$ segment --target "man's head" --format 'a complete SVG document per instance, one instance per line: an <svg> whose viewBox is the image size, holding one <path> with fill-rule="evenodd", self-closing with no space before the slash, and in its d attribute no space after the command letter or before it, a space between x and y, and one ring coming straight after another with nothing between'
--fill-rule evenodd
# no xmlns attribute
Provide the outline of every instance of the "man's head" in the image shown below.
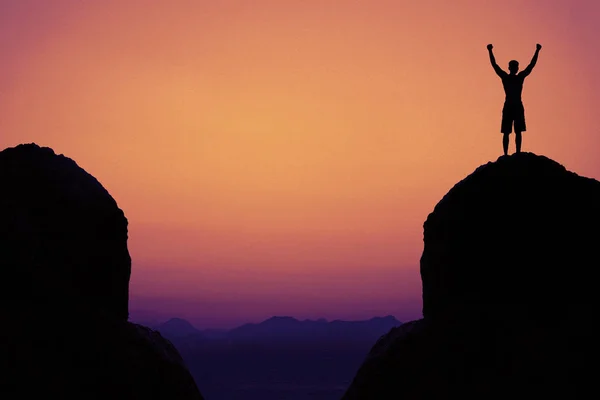
<svg viewBox="0 0 600 400"><path fill-rule="evenodd" d="M519 69L519 65L518 61L514 60L511 60L508 65L508 68L511 74L515 74L517 73Z"/></svg>

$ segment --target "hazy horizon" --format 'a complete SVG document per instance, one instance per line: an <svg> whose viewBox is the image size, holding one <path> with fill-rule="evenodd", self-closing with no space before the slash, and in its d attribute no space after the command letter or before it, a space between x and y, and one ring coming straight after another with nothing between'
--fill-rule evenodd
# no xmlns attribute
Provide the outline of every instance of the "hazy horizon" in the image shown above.
<svg viewBox="0 0 600 400"><path fill-rule="evenodd" d="M239 327L245 324L257 324L274 317L290 317L300 321L316 321L324 318L328 323L337 320L350 322L363 321L369 320L373 318L382 318L390 316L403 323L420 318L423 315L413 315L406 313L407 319L398 318L398 316L393 314L378 314L359 316L348 314L347 317L301 317L294 315L283 313L270 315L253 319L242 320L242 316L238 321L237 319L225 320L217 317L195 316L192 312L187 318L176 313L172 314L157 312L151 309L134 309L130 310L129 321L136 323L146 324L152 327L167 322L172 319L182 319L187 321L198 330L214 329L219 330L227 330Z"/></svg>

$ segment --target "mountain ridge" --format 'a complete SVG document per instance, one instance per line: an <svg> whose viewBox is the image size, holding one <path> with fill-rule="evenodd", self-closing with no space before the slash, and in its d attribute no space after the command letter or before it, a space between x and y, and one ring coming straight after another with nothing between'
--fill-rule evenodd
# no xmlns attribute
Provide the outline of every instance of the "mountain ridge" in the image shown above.
<svg viewBox="0 0 600 400"><path fill-rule="evenodd" d="M296 337L327 334L326 329L330 329L329 335L340 334L339 329L354 329L367 335L371 332L375 335L383 330L389 331L393 327L399 326L403 323L390 314L385 316L375 316L365 320L345 320L337 319L329 321L325 318L301 320L290 316L273 316L257 323L245 323L230 329L199 329L187 320L179 317L173 317L159 324L155 324L151 327L158 331L166 337L172 339L182 339L188 337L199 339L235 338L239 339L248 338L260 338L261 334L271 337L287 337L291 336Z"/></svg>

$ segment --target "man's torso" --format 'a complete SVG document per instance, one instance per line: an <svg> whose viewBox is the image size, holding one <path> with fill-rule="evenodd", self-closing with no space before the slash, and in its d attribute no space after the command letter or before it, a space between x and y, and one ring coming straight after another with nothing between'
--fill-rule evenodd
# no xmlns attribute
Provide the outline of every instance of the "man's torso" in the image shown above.
<svg viewBox="0 0 600 400"><path fill-rule="evenodd" d="M522 101L521 97L522 93L524 79L525 77L518 74L515 75L507 74L502 77L502 81L505 93L505 103L510 104L520 104Z"/></svg>

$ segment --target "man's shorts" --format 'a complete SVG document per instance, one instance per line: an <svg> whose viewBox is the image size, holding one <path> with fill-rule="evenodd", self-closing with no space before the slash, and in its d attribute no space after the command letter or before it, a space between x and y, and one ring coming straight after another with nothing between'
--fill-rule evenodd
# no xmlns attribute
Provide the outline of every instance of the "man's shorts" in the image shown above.
<svg viewBox="0 0 600 400"><path fill-rule="evenodd" d="M513 104L505 103L503 108L502 115L501 132L506 134L512 132L512 127L514 122L514 130L517 132L522 132L526 131L526 128L524 112L524 107L522 103Z"/></svg>

